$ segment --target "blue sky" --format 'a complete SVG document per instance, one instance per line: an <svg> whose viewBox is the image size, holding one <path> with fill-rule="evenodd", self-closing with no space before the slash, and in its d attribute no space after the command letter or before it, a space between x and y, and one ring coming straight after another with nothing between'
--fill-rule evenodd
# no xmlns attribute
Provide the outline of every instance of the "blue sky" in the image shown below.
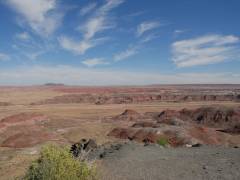
<svg viewBox="0 0 240 180"><path fill-rule="evenodd" d="M129 0L38 0L0 0L0 85L23 85L40 84L51 82L80 85L131 85L154 84L210 83L240 83L240 26L239 22L240 12L240 1L236 0L180 0L143 0L139 1Z"/></svg>

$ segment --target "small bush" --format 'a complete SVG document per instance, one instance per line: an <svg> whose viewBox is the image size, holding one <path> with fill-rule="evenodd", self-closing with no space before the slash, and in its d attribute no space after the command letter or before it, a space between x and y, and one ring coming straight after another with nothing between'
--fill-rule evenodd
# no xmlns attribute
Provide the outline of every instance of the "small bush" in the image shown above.
<svg viewBox="0 0 240 180"><path fill-rule="evenodd" d="M95 167L91 166L85 162L82 162L78 160L73 158L71 153L69 153L69 149L67 148L61 148L57 146L52 145L48 145L42 149L39 159L33 162L24 178L22 179L27 180L92 180L96 179Z"/></svg>
<svg viewBox="0 0 240 180"><path fill-rule="evenodd" d="M157 142L160 146L165 146L169 144L168 139L163 137L162 137L158 139Z"/></svg>

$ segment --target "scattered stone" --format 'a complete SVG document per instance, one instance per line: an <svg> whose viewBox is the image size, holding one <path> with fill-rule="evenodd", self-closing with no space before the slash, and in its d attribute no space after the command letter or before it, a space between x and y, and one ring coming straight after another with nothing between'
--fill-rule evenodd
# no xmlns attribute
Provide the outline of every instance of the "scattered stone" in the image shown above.
<svg viewBox="0 0 240 180"><path fill-rule="evenodd" d="M201 147L203 145L199 143L195 143L197 144L193 144L192 147Z"/></svg>
<svg viewBox="0 0 240 180"><path fill-rule="evenodd" d="M87 140L85 139L81 139L80 142L76 143L71 146L70 152L72 153L74 157L80 157L81 155L85 155L94 149L98 148L97 147L97 146L96 142L92 139Z"/></svg>

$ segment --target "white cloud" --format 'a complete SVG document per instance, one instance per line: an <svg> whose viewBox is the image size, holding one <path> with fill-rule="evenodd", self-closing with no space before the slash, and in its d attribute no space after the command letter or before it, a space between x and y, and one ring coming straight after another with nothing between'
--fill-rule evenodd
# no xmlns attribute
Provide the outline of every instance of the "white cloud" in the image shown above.
<svg viewBox="0 0 240 180"><path fill-rule="evenodd" d="M27 32L21 32L23 33L16 34L16 38L21 40L26 41L32 38L30 36Z"/></svg>
<svg viewBox="0 0 240 180"><path fill-rule="evenodd" d="M43 36L47 36L53 33L59 25L61 22L62 15L58 12L57 11L57 4L56 0L7 0L7 4L23 17L25 22L37 33Z"/></svg>
<svg viewBox="0 0 240 180"><path fill-rule="evenodd" d="M97 17L92 18L86 22L87 23L83 25L78 28L79 29L83 32L84 35L84 39L90 39L94 37L96 33L97 33L110 28L111 27L113 26L109 25L111 24L107 25L106 18L107 17L101 16Z"/></svg>
<svg viewBox="0 0 240 180"><path fill-rule="evenodd" d="M32 67L25 67L14 69L1 69L0 74L0 85L22 85L43 84L47 82L52 82L69 84L76 85L135 85L158 84L196 84L200 83L205 84L209 84L213 83L218 84L233 83L240 84L240 74L228 73L194 73L174 74L176 73L168 74L163 74L151 72L145 72L108 70L90 69L67 66L57 66L53 67L37 66Z"/></svg>
<svg viewBox="0 0 240 180"><path fill-rule="evenodd" d="M118 7L118 6L124 2L124 0L106 0L106 4L105 4L101 7L99 9L97 13L100 15L106 15L106 13L107 13L114 8Z"/></svg>
<svg viewBox="0 0 240 180"><path fill-rule="evenodd" d="M92 40L86 40L78 41L71 38L65 36L61 36L58 40L60 44L60 46L66 50L67 50L75 54L80 55L84 54L87 50L94 47L99 44L103 43L106 39L104 38L100 38Z"/></svg>
<svg viewBox="0 0 240 180"><path fill-rule="evenodd" d="M202 65L212 64L221 62L226 60L230 60L234 58L238 55L239 55L239 50L237 46L235 45L239 42L239 38L235 36L231 35L226 36L220 35L205 35L207 36L203 36L191 39L178 41L173 43L172 46L173 57L172 60L178 67L186 67Z"/></svg>
<svg viewBox="0 0 240 180"><path fill-rule="evenodd" d="M184 30L178 29L173 32L173 33L175 37L179 35L187 32L189 30Z"/></svg>
<svg viewBox="0 0 240 180"><path fill-rule="evenodd" d="M159 38L161 36L154 34L150 34L146 36L140 40L140 43L146 43L155 39Z"/></svg>
<svg viewBox="0 0 240 180"><path fill-rule="evenodd" d="M87 50L96 46L103 42L108 38L95 38L96 34L110 28L113 28L114 26L110 19L111 19L108 14L112 9L118 6L125 1L121 0L107 0L105 4L96 9L95 10L92 15L85 23L80 25L77 29L81 31L83 35L83 39L81 41L71 38L63 37L59 38L59 42L62 47L63 48L71 52L78 54L84 54Z"/></svg>
<svg viewBox="0 0 240 180"><path fill-rule="evenodd" d="M84 39L90 39L94 37L96 33L100 32L107 29L115 27L114 26L114 24L113 24L108 16L108 14L112 9L118 7L122 2L123 4L123 0L107 0L107 2L96 10L90 18L83 24L78 27L79 30L83 32Z"/></svg>
<svg viewBox="0 0 240 180"><path fill-rule="evenodd" d="M0 53L0 61L6 61L10 60L10 56L9 55L4 53Z"/></svg>
<svg viewBox="0 0 240 180"><path fill-rule="evenodd" d="M74 40L70 38L63 36L59 38L59 42L62 48L63 48L76 54L84 54L85 52L85 51L94 46L95 45L93 45L88 41L83 41L77 42Z"/></svg>
<svg viewBox="0 0 240 180"><path fill-rule="evenodd" d="M95 9L97 4L95 3L91 3L86 6L82 8L81 7L80 14L81 15L83 16L89 13Z"/></svg>
<svg viewBox="0 0 240 180"><path fill-rule="evenodd" d="M91 59L87 59L83 61L82 60L82 64L83 64L89 67L93 67L99 65L105 65L110 64L103 59L101 58L93 58Z"/></svg>
<svg viewBox="0 0 240 180"><path fill-rule="evenodd" d="M113 58L115 62L123 60L128 58L138 53L138 48L136 47L131 47L115 55L114 56Z"/></svg>
<svg viewBox="0 0 240 180"><path fill-rule="evenodd" d="M156 21L148 21L141 23L137 28L137 36L141 36L142 35L146 32L156 28L160 26L160 23Z"/></svg>

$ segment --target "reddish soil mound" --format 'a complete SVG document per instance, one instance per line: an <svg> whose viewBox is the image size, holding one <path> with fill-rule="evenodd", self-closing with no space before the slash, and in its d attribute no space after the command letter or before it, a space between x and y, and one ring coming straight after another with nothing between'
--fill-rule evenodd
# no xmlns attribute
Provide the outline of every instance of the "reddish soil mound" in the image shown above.
<svg viewBox="0 0 240 180"><path fill-rule="evenodd" d="M5 125L6 124L0 123L0 129L3 128L5 128L7 126Z"/></svg>
<svg viewBox="0 0 240 180"><path fill-rule="evenodd" d="M7 117L2 119L0 122L1 123L7 123L9 124L14 123L18 123L28 121L41 121L46 119L46 117L40 114L34 113L21 113L19 114L18 114L10 116Z"/></svg>
<svg viewBox="0 0 240 180"><path fill-rule="evenodd" d="M139 142L144 142L146 140L153 143L154 141L155 143L158 138L157 139L157 134L151 131L148 131L144 129L126 128L115 128L107 135L109 136L113 136L117 138L124 139L135 140Z"/></svg>
<svg viewBox="0 0 240 180"><path fill-rule="evenodd" d="M117 128L111 131L108 135L123 139L127 139L134 140L141 142L152 142L156 143L157 139L163 136L168 139L170 145L175 146L179 146L190 143L190 144L197 143L217 145L224 144L232 144L229 140L231 134L240 134L240 108L212 107L205 107L192 110L188 110L184 109L180 111L167 110L162 112L156 116L155 112L147 115L147 122L145 118L146 113L141 117L143 121L137 122L130 127L126 128ZM122 115L131 114L127 112ZM148 119L150 116L152 119Z"/></svg>
<svg viewBox="0 0 240 180"><path fill-rule="evenodd" d="M3 147L20 148L32 147L32 146L45 142L49 140L53 140L54 138L54 136L53 135L49 133L39 129L40 130L35 130L35 128L34 126L34 130L30 130L30 132L28 128L28 131L15 134L9 137L2 142L1 146Z"/></svg>
<svg viewBox="0 0 240 180"><path fill-rule="evenodd" d="M40 122L44 121L49 119L47 117L41 114L35 113L22 113L10 116L9 116L5 118L0 121L0 128L1 146L3 147L20 148L31 147L37 144L56 139L56 135L53 133L47 130Z"/></svg>
<svg viewBox="0 0 240 180"><path fill-rule="evenodd" d="M180 111L181 115L181 119L192 121L198 124L200 124L204 125L208 127L223 128L231 128L237 125L240 125L240 108L236 108L216 107L202 107L204 108L199 108L195 110L189 110L183 109L185 110Z"/></svg>
<svg viewBox="0 0 240 180"><path fill-rule="evenodd" d="M112 130L108 135L109 136L111 136L122 139L132 139L132 137L136 132L137 131L133 129L121 128L116 128Z"/></svg>
<svg viewBox="0 0 240 180"><path fill-rule="evenodd" d="M11 105L11 103L5 102L0 102L0 106L7 106Z"/></svg>
<svg viewBox="0 0 240 180"><path fill-rule="evenodd" d="M140 121L142 122L138 122L132 125L132 127L139 128L149 127L156 128L160 126L161 125L154 122L148 121Z"/></svg>
<svg viewBox="0 0 240 180"><path fill-rule="evenodd" d="M221 133L212 129L204 127L197 127L189 129L189 135L194 138L199 140L202 144L219 145L227 143L225 138L224 133Z"/></svg>
<svg viewBox="0 0 240 180"><path fill-rule="evenodd" d="M161 136L156 133L157 132L152 131L148 131L144 129L141 129L137 131L131 138L131 139L141 142L147 142L156 143L157 141Z"/></svg>
<svg viewBox="0 0 240 180"><path fill-rule="evenodd" d="M174 130L170 130L164 131L148 128L115 128L107 135L122 139L126 139L133 140L138 142L151 143L157 143L157 141L161 138L167 139L169 144L174 147L181 146L185 144L186 144L187 141L183 138L178 135Z"/></svg>
<svg viewBox="0 0 240 180"><path fill-rule="evenodd" d="M168 120L173 118L174 117L179 117L180 115L181 114L177 111L173 110L164 110L166 111L162 111L158 116L158 119L161 120Z"/></svg>
<svg viewBox="0 0 240 180"><path fill-rule="evenodd" d="M225 129L218 130L218 131L227 133L232 134L240 134L240 124L233 126L229 128Z"/></svg>
<svg viewBox="0 0 240 180"><path fill-rule="evenodd" d="M139 119L140 117L141 119L141 114L140 114L137 112L133 110L127 109L123 112L123 113L119 115L112 118L114 120L119 120L130 121L134 121Z"/></svg>

